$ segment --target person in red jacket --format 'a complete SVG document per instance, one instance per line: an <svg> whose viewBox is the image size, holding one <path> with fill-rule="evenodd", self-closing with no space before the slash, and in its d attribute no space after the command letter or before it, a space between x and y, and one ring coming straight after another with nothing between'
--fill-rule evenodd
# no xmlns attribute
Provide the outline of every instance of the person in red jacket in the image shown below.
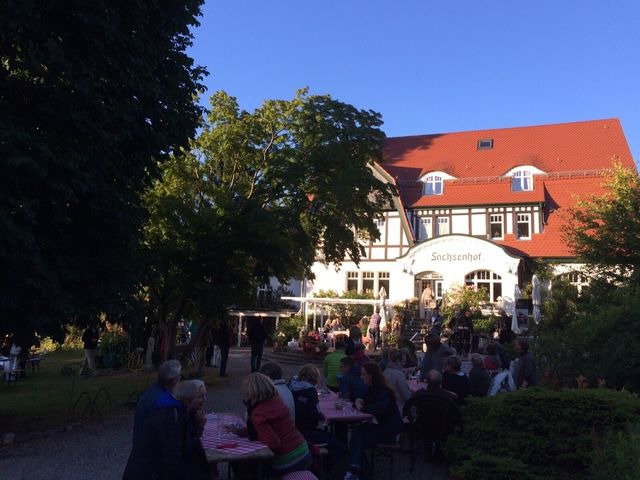
<svg viewBox="0 0 640 480"><path fill-rule="evenodd" d="M260 373L252 373L245 378L243 384L243 390L247 412L247 428L242 431L235 431L240 435L248 435L250 439L260 441L272 450L274 457L270 462L270 466L273 473L280 476L295 471L306 470L311 466L312 458L307 442L295 425L289 410L279 396L275 386L269 377Z"/></svg>

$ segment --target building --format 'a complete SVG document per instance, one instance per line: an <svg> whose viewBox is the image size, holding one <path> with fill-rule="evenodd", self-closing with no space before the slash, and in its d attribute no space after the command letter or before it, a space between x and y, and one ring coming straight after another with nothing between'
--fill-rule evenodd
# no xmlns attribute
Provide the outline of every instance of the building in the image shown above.
<svg viewBox="0 0 640 480"><path fill-rule="evenodd" d="M516 285L522 287L530 281L535 260L551 264L556 275L565 275L574 282L580 282L580 267L562 236L563 209L575 205L576 196L602 193L603 173L615 162L636 169L618 118L573 123L391 138L385 140L383 162L375 167L375 174L398 186L399 195L379 223L380 239L365 246L367 255L358 265L346 260L337 271L335 266L317 263L312 267L316 279L304 281L301 290L303 296L311 296L319 290L350 290L378 292L384 287L391 303L418 296L429 286L437 299L456 284L472 285L486 290L489 300L511 308Z"/></svg>

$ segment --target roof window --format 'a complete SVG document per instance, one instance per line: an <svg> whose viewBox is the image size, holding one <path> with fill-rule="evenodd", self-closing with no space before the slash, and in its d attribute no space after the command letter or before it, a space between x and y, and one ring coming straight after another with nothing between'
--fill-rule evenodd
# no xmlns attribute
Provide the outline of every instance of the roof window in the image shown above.
<svg viewBox="0 0 640 480"><path fill-rule="evenodd" d="M477 149L480 150L485 150L492 149L493 147L493 139L480 139L477 144Z"/></svg>

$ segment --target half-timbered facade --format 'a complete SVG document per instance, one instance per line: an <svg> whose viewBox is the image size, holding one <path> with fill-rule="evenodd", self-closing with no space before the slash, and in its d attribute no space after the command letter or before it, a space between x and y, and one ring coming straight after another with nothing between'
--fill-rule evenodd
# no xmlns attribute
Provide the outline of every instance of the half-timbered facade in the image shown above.
<svg viewBox="0 0 640 480"><path fill-rule="evenodd" d="M393 138L385 140L383 162L375 167L375 174L396 185L400 193L393 206L378 222L381 238L365 245L365 258L357 265L347 259L338 270L332 265L314 264L315 279L303 281L301 294L309 296L320 290L349 290L378 292L384 286L391 302L419 296L428 285L438 298L455 284L466 284L485 289L490 300L508 306L513 300L515 287L530 280L532 260L537 259L551 264L557 272L579 280L579 265L562 235L564 221L562 210L575 204L577 196L602 193L603 175L615 162L636 169L618 119L585 122Z"/></svg>

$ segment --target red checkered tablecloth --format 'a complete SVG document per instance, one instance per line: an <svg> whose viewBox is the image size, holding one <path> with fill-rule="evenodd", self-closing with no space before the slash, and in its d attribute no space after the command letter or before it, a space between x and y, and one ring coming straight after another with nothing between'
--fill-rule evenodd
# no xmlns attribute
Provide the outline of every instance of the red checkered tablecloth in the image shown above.
<svg viewBox="0 0 640 480"><path fill-rule="evenodd" d="M338 394L331 392L327 395L319 395L319 408L327 422L351 422L364 421L372 419L373 415L361 412L353 408L350 403L344 401L344 408L340 409L336 409L336 404L339 400Z"/></svg>
<svg viewBox="0 0 640 480"><path fill-rule="evenodd" d="M264 443L257 441L251 441L246 437L240 437L233 433L224 431L221 427L223 425L231 425L239 421L239 417L220 414L207 415L207 420L201 440L202 444L205 449L213 449L220 450L232 454L242 455L266 448ZM227 445L236 444L232 447Z"/></svg>

